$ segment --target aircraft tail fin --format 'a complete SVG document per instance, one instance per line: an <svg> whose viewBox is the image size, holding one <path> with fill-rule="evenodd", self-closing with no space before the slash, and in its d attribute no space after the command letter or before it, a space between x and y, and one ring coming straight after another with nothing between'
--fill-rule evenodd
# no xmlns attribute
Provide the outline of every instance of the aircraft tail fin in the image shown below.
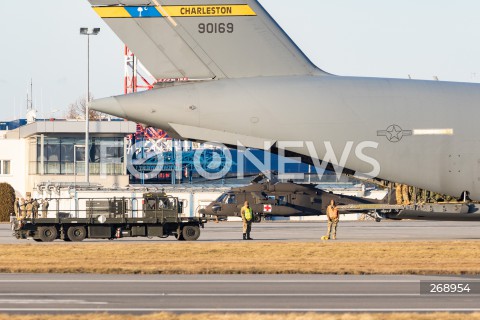
<svg viewBox="0 0 480 320"><path fill-rule="evenodd" d="M156 79L175 79L179 78L202 79L321 74L324 72L315 67L310 61L256 0L245 0L232 4L231 0L107 0L89 0L93 8L132 51Z"/></svg>

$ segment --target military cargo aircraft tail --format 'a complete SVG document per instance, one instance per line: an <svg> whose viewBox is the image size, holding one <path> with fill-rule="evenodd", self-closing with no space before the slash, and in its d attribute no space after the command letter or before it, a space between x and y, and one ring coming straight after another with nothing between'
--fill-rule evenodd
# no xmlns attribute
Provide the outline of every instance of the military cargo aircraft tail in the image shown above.
<svg viewBox="0 0 480 320"><path fill-rule="evenodd" d="M240 2L233 2L229 0L198 0L192 1L166 0L89 0L95 10L122 40L136 55L154 77L158 79L201 79L254 77L261 76L316 75L325 73L316 68L281 28L277 24L256 0L244 0Z"/></svg>

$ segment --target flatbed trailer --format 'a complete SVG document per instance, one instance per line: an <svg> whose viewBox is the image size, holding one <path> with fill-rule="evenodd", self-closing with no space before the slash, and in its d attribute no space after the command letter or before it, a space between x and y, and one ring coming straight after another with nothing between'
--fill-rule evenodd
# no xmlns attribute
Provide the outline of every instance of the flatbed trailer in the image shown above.
<svg viewBox="0 0 480 320"><path fill-rule="evenodd" d="M85 217L78 218L77 211L73 215L57 212L56 218L27 218L15 220L13 225L14 235L17 239L23 239L32 238L36 241L49 242L59 239L66 241L82 241L86 239L107 239L112 240L127 237L153 237L166 238L173 235L179 240L193 241L199 239L201 229L207 221L201 218L181 216L182 207L177 198L170 197L163 193L149 193L144 195L143 206L141 217L133 217L132 212L128 210L128 199L108 199L102 202L97 199L90 202ZM105 203L109 206L98 207L98 203Z"/></svg>
<svg viewBox="0 0 480 320"><path fill-rule="evenodd" d="M422 203L406 205L372 204L350 205L338 205L339 212L358 213L366 213L379 222L383 218L398 220L408 219L411 220L425 220L448 221L480 221L480 206L478 203L466 202L448 202L443 203Z"/></svg>

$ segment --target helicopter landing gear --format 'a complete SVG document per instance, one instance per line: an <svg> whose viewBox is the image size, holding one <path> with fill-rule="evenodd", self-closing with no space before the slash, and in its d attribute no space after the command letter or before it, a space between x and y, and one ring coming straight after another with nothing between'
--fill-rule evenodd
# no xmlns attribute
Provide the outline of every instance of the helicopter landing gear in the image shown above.
<svg viewBox="0 0 480 320"><path fill-rule="evenodd" d="M377 222L381 222L383 218L379 215L377 211L373 211L364 214L365 219L363 220L373 220Z"/></svg>

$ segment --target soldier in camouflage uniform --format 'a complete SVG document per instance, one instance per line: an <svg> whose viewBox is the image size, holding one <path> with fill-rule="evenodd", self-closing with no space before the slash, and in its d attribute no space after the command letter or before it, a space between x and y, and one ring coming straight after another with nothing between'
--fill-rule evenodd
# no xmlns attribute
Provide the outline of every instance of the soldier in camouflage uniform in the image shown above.
<svg viewBox="0 0 480 320"><path fill-rule="evenodd" d="M31 202L33 202L30 198L30 200L26 202L26 218L32 218L33 214L33 203Z"/></svg>
<svg viewBox="0 0 480 320"><path fill-rule="evenodd" d="M416 203L420 202L421 197L420 193L420 189L412 186L409 187L410 201L412 203Z"/></svg>
<svg viewBox="0 0 480 320"><path fill-rule="evenodd" d="M395 185L395 189L396 201L397 205L401 205L403 204L402 197L402 184L396 183Z"/></svg>
<svg viewBox="0 0 480 320"><path fill-rule="evenodd" d="M410 203L409 193L409 189L408 185L404 184L402 186L402 190L403 204L405 205L409 205Z"/></svg>
<svg viewBox="0 0 480 320"><path fill-rule="evenodd" d="M34 199L32 202L32 217L36 219L37 217L38 219L39 204L37 200L38 199Z"/></svg>
<svg viewBox="0 0 480 320"><path fill-rule="evenodd" d="M24 198L21 198L20 201L19 205L20 219L21 220L25 219L27 214L26 207L26 203Z"/></svg>
<svg viewBox="0 0 480 320"><path fill-rule="evenodd" d="M330 240L328 239L336 240L336 233L339 220L339 212L334 200L331 200L330 204L327 208L327 212L326 210L328 222L327 233L323 238L322 236L322 240Z"/></svg>
<svg viewBox="0 0 480 320"><path fill-rule="evenodd" d="M431 191L427 190L424 189L422 193L422 197L425 203L429 203L430 201L430 192Z"/></svg>
<svg viewBox="0 0 480 320"><path fill-rule="evenodd" d="M42 210L41 208L42 213L41 218L47 218L48 215L48 211L49 203L47 199L44 199L42 203Z"/></svg>
<svg viewBox="0 0 480 320"><path fill-rule="evenodd" d="M14 202L14 212L17 220L19 219L20 215L19 198L17 197Z"/></svg>

